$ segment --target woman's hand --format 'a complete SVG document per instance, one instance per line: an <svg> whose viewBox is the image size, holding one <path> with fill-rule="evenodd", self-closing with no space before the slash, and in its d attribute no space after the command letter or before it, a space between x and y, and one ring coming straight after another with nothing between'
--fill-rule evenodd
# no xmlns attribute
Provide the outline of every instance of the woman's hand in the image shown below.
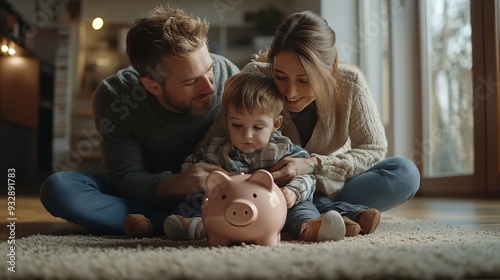
<svg viewBox="0 0 500 280"><path fill-rule="evenodd" d="M156 196L161 200L171 199L177 197L182 197L187 195L203 193L206 191L206 177L212 172L217 170L225 172L222 168L215 165L204 163L197 163L192 165L182 173L171 176L160 184L155 191Z"/></svg>
<svg viewBox="0 0 500 280"><path fill-rule="evenodd" d="M318 160L316 157L304 158L299 158L285 157L273 166L270 170L276 184L280 187L282 187L289 183L295 176L303 174L311 174L314 170L318 164Z"/></svg>

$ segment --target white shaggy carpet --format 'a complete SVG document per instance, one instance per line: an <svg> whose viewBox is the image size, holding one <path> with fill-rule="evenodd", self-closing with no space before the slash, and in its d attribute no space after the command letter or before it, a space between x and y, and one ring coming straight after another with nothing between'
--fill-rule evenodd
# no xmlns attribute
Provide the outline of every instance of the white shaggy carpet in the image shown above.
<svg viewBox="0 0 500 280"><path fill-rule="evenodd" d="M0 279L126 279L130 280L147 279L479 279L500 279L500 231L484 231L442 224L426 220L410 220L384 215L380 225L375 234L345 238L338 242L304 243L296 241L282 241L277 247L266 247L251 245L212 248L208 247L206 241L170 241L163 238L129 239L113 236L98 236L86 233L49 235L36 235L16 240L15 263L15 272L9 271L9 245L5 241L0 248Z"/></svg>

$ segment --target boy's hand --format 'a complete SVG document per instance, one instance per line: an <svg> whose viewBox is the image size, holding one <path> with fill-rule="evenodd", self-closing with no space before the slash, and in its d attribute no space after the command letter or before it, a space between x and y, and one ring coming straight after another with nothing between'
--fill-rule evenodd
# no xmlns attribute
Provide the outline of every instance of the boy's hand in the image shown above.
<svg viewBox="0 0 500 280"><path fill-rule="evenodd" d="M282 193L284 194L288 209L295 205L296 199L296 195L291 189L287 187L282 187L284 188L281 188Z"/></svg>
<svg viewBox="0 0 500 280"><path fill-rule="evenodd" d="M183 197L194 194L204 193L206 189L205 185L207 176L213 171L217 170L225 172L221 167L205 163L196 163L180 174L173 175L158 185L155 191L156 196L161 200L165 200L178 197Z"/></svg>

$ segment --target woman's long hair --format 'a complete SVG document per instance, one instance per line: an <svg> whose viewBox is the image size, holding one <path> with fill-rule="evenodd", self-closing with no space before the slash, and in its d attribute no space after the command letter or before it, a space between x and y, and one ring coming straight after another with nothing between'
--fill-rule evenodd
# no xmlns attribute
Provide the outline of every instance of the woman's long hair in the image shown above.
<svg viewBox="0 0 500 280"><path fill-rule="evenodd" d="M299 59L307 74L315 96L318 119L325 123L325 125L330 125L333 121L333 117L331 105L331 99L333 98L335 107L342 103L342 96L338 94L337 85L338 60L337 55L335 32L330 27L325 19L310 11L305 11L292 14L285 19L277 29L276 34L272 43L268 49L255 56L255 60L268 62L273 70L274 57L281 51L291 51L297 54Z"/></svg>

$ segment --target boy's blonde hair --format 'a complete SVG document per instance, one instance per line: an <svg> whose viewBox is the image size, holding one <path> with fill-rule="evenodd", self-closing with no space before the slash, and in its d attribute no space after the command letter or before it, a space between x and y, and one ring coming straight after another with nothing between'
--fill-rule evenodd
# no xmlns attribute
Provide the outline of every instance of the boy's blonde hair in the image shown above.
<svg viewBox="0 0 500 280"><path fill-rule="evenodd" d="M241 72L232 76L226 81L222 102L223 107L226 112L228 111L228 106L233 105L236 111L239 112L245 110L251 113L258 112L272 114L275 116L280 116L284 108L284 103L280 92L271 78L260 72Z"/></svg>

